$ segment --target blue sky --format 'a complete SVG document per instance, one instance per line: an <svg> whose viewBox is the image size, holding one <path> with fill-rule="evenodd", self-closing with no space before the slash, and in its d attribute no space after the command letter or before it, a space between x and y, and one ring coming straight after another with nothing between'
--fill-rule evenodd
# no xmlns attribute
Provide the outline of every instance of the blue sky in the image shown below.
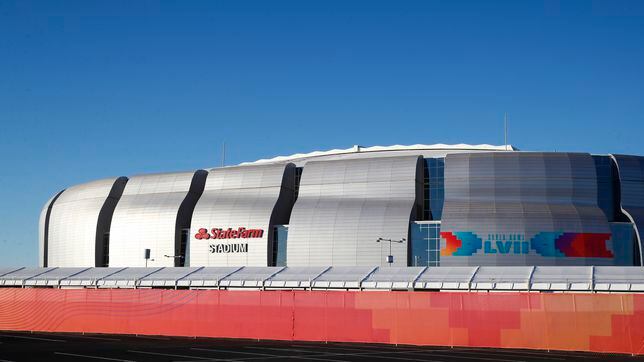
<svg viewBox="0 0 644 362"><path fill-rule="evenodd" d="M35 2L1 0L0 11L0 265L36 265L39 210L49 197L65 187L97 178L153 172L186 170L219 165L222 141L227 143L227 164L280 155L339 147L426 143L503 143L503 112L510 113L510 142L521 149L644 154L644 2L640 1L355 1L205 1L139 2L51 1Z"/></svg>

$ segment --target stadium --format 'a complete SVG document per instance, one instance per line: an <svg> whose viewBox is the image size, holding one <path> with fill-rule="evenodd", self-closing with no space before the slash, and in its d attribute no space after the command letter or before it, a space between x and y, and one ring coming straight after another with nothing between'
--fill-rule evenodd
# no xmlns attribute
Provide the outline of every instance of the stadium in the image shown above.
<svg viewBox="0 0 644 362"><path fill-rule="evenodd" d="M53 196L43 208L40 219L40 264L44 267L88 267L189 266L193 267L256 266L503 266L623 266L642 265L642 243L638 227L644 222L644 157L555 152L522 152L509 145L432 145L359 147L271 158L234 166L184 172L115 177L72 186Z"/></svg>
<svg viewBox="0 0 644 362"><path fill-rule="evenodd" d="M401 345L537 349L644 354L644 274L641 233L644 216L644 157L579 153L519 151L510 145L431 145L359 147L276 157L232 166L169 173L114 177L72 186L54 194L41 211L39 226L39 267L0 267L0 331L150 335L292 341L377 343ZM9 338L40 338L15 334Z"/></svg>

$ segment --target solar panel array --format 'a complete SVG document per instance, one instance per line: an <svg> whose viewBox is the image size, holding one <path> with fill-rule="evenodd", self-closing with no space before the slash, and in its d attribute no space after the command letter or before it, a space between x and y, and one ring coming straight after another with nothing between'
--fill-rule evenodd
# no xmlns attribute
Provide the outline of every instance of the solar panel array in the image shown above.
<svg viewBox="0 0 644 362"><path fill-rule="evenodd" d="M111 275L119 272L124 270L126 268L120 267L108 267L104 268L89 268L79 273L72 275L70 275L60 280L60 287L96 287L98 281L103 279ZM59 268L64 270L68 268L66 268Z"/></svg>
<svg viewBox="0 0 644 362"><path fill-rule="evenodd" d="M163 269L160 267L149 268L143 267L132 267L128 268L125 268L118 272L97 280L97 286L120 288L118 287L137 287L142 279L150 275Z"/></svg>
<svg viewBox="0 0 644 362"><path fill-rule="evenodd" d="M285 267L244 267L236 272L228 275L220 280L219 285L225 287L252 287L250 288L262 287L265 280L280 272Z"/></svg>
<svg viewBox="0 0 644 362"><path fill-rule="evenodd" d="M265 284L266 287L275 288L311 288L311 282L330 269L330 267L287 267L267 280Z"/></svg>
<svg viewBox="0 0 644 362"><path fill-rule="evenodd" d="M378 267L355 266L357 267L332 267L312 281L312 287L328 289L356 289L360 288L361 282L365 280L369 275L375 271Z"/></svg>
<svg viewBox="0 0 644 362"><path fill-rule="evenodd" d="M362 288L367 289L413 289L413 285L414 283L426 269L426 267L382 267L377 269L366 278L362 283Z"/></svg>
<svg viewBox="0 0 644 362"><path fill-rule="evenodd" d="M22 268L16 271L3 275L0 279L0 286L19 286L24 285L25 281L31 278L33 278L54 270L58 268L35 268L29 267L27 268Z"/></svg>
<svg viewBox="0 0 644 362"><path fill-rule="evenodd" d="M181 287L200 288L207 288L218 287L220 280L231 274L241 270L243 267L202 267L202 268L191 274L181 279L177 280L177 286Z"/></svg>
<svg viewBox="0 0 644 362"><path fill-rule="evenodd" d="M16 267L1 267L0 270L0 276L2 276L13 272L24 268Z"/></svg>
<svg viewBox="0 0 644 362"><path fill-rule="evenodd" d="M124 268L0 268L0 287L116 288L189 288L193 289L214 288L235 289L239 288L262 289L329 289L362 290L468 290L491 291L587 291L610 292L644 292L644 267L582 267L538 266L534 267L224 267L146 268L142 267Z"/></svg>
<svg viewBox="0 0 644 362"><path fill-rule="evenodd" d="M46 272L37 275L25 280L24 284L28 286L55 286L59 285L60 281L68 277L73 276L82 272L90 268L87 267L76 267L74 268L45 268Z"/></svg>

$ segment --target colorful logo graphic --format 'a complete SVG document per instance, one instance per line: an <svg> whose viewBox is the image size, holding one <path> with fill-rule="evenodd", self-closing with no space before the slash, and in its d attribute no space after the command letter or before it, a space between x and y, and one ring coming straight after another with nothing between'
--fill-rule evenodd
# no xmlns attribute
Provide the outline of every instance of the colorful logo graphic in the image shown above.
<svg viewBox="0 0 644 362"><path fill-rule="evenodd" d="M241 227L237 229L229 228L226 230L219 228L212 228L209 234L208 229L204 228L200 228L197 234L194 235L196 239L200 240L205 239L236 239L240 238L244 239L251 238L262 238L264 231L263 229L248 229Z"/></svg>
<svg viewBox="0 0 644 362"><path fill-rule="evenodd" d="M611 234L597 233L569 233L541 232L532 239L532 248L540 254L544 256L586 257L612 258L614 256L612 252L606 248L606 241L610 239Z"/></svg>
<svg viewBox="0 0 644 362"><path fill-rule="evenodd" d="M482 239L478 237L473 233L469 232L441 232L440 236L447 240L446 247L440 251L440 256L470 256L482 247Z"/></svg>
<svg viewBox="0 0 644 362"><path fill-rule="evenodd" d="M484 241L473 232L456 232L447 231L439 233L446 242L445 247L441 249L440 256L471 256L483 248L483 254L528 254L531 249L545 257L582 257L613 258L614 254L607 249L606 242L612 235L608 233L580 233L558 232L539 232L527 242L524 234L488 234Z"/></svg>

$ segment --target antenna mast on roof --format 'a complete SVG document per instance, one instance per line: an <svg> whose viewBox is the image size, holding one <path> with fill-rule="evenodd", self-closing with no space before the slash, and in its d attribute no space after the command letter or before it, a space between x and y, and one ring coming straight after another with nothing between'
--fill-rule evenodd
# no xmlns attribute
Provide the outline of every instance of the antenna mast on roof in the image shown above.
<svg viewBox="0 0 644 362"><path fill-rule="evenodd" d="M221 167L224 167L225 165L225 150L226 152L225 146L225 142L222 142L222 150L221 163Z"/></svg>
<svg viewBox="0 0 644 362"><path fill-rule="evenodd" d="M504 141L505 149L507 152L508 148L508 116L507 112L505 112L504 117Z"/></svg>

